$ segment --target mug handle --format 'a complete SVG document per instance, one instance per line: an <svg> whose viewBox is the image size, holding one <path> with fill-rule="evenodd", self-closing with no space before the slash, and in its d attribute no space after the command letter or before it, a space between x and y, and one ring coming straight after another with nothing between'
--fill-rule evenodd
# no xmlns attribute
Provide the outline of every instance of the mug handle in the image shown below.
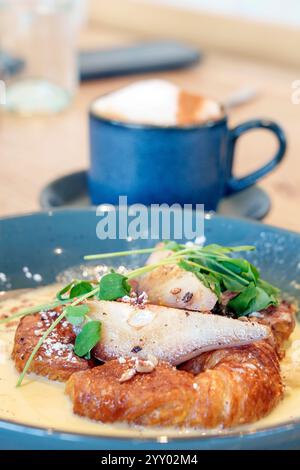
<svg viewBox="0 0 300 470"><path fill-rule="evenodd" d="M231 172L227 186L227 194L238 192L254 184L265 175L270 172L280 163L284 156L286 149L286 139L285 134L281 127L271 120L250 120L243 123L234 128L229 131L229 160L231 167ZM239 178L234 177L232 174L232 167L235 148L237 140L241 135L250 130L259 129L265 129L271 131L276 137L278 141L278 148L276 154L270 161L260 168L246 176Z"/></svg>

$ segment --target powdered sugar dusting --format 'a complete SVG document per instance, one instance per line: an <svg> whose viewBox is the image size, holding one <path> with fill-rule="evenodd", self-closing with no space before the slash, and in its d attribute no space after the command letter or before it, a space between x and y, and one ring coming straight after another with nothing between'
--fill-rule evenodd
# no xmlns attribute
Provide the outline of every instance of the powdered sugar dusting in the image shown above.
<svg viewBox="0 0 300 470"><path fill-rule="evenodd" d="M68 321L64 320L59 323L59 324L48 336L42 343L37 359L43 361L47 360L49 361L61 359L67 362L76 363L80 360L75 354L73 342L71 342L71 338L73 338L72 327ZM34 335L38 337L42 336L51 325L58 315L57 311L46 311L40 313L40 318L41 320L36 323L38 328L34 331Z"/></svg>

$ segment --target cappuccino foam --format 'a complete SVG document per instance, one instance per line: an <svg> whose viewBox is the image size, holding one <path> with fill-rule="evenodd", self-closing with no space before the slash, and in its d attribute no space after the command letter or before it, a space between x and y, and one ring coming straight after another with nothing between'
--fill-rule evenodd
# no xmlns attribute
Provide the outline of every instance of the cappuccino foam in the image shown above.
<svg viewBox="0 0 300 470"><path fill-rule="evenodd" d="M154 79L132 83L128 86L97 99L92 106L92 111L101 117L107 118L130 123L163 126L202 124L208 121L219 119L222 115L222 109L218 102L202 96L188 92L184 90L172 83L164 80Z"/></svg>

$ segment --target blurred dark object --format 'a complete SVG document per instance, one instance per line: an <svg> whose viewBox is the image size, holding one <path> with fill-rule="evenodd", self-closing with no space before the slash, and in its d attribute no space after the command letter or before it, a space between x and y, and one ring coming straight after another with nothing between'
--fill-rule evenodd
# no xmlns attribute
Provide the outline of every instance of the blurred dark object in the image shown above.
<svg viewBox="0 0 300 470"><path fill-rule="evenodd" d="M23 60L16 57L13 57L4 52L0 50L0 76L4 77L8 75L14 75L20 72L23 68L25 64Z"/></svg>
<svg viewBox="0 0 300 470"><path fill-rule="evenodd" d="M199 62L203 55L196 49L178 42L173 41L144 42L133 46L98 50L90 50L79 52L79 73L81 81L123 75L134 74L182 68L191 66ZM16 57L13 57L4 52L0 51L0 73L4 76L12 76L22 71L26 62Z"/></svg>
<svg viewBox="0 0 300 470"><path fill-rule="evenodd" d="M179 42L171 41L156 41L152 42L147 42L127 47L115 48L90 51L84 51L79 54L79 67L81 80L86 80L116 76L142 73L182 68L191 66L197 63L201 60L202 56L201 52L195 48L191 47Z"/></svg>

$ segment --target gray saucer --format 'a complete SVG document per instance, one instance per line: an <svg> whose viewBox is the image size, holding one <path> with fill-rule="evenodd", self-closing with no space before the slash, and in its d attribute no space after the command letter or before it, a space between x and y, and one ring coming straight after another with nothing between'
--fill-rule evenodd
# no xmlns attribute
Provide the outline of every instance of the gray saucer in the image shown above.
<svg viewBox="0 0 300 470"><path fill-rule="evenodd" d="M86 171L80 171L62 177L55 180L46 186L42 191L40 195L40 204L43 209L48 209L62 207L84 207L92 205L88 194L87 185L87 178ZM245 190L225 198L220 202L217 213L227 216L244 217L259 220L263 219L269 211L271 206L270 198L263 189L257 186L253 186Z"/></svg>

